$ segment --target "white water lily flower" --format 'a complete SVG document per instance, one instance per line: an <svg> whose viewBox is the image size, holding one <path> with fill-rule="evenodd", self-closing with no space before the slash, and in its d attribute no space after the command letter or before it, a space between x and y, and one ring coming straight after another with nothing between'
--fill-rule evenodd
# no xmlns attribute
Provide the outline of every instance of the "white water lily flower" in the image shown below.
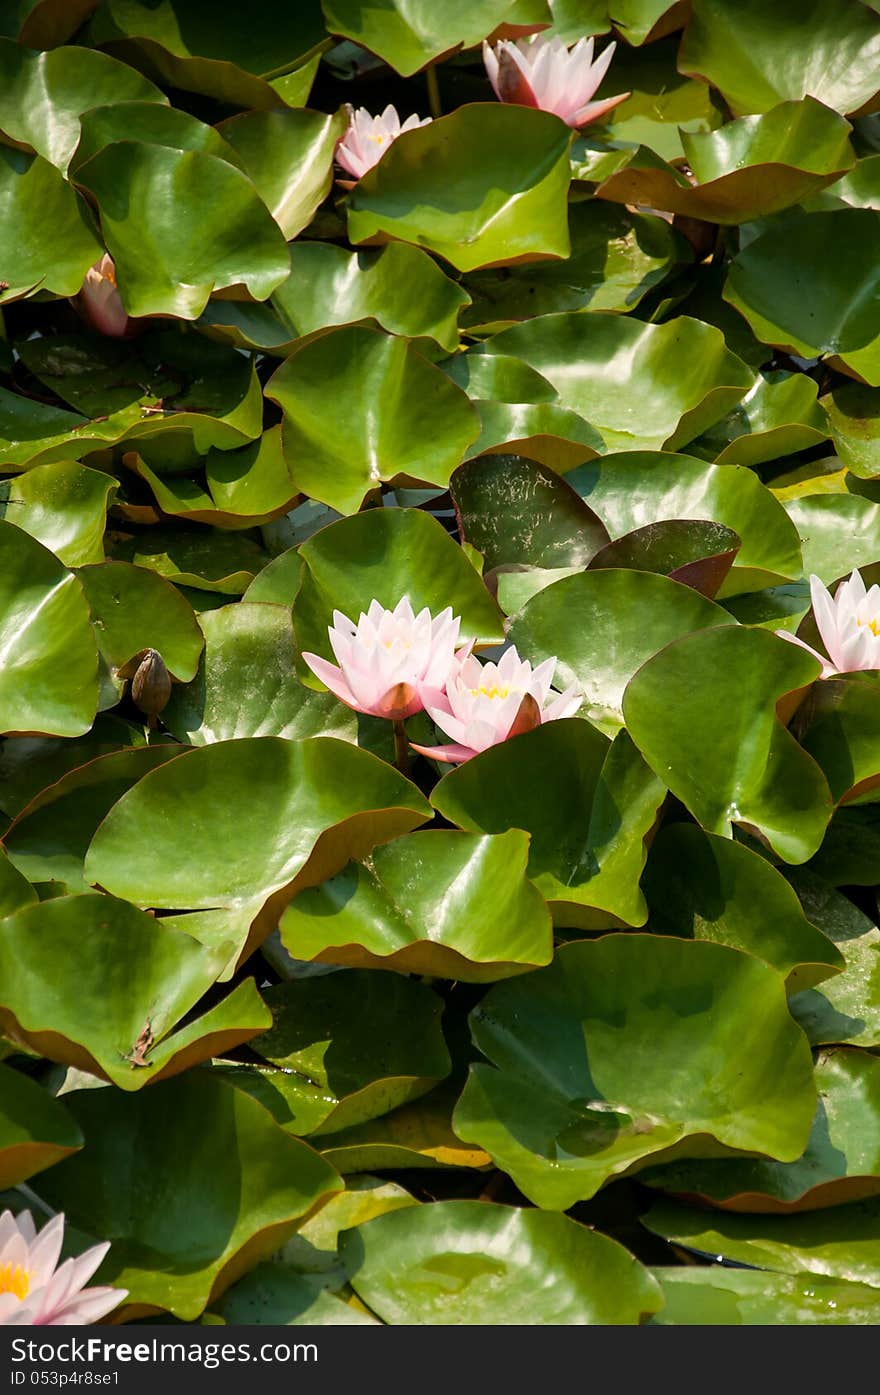
<svg viewBox="0 0 880 1395"><path fill-rule="evenodd" d="M828 658L792 634L779 630L776 634L805 649L823 664L822 678L842 673L880 669L880 586L874 585L868 590L859 572L855 569L849 578L840 584L833 599L817 575L810 576L812 607L818 630L827 652Z"/></svg>
<svg viewBox="0 0 880 1395"><path fill-rule="evenodd" d="M572 685L561 695L550 690L557 660L549 658L533 669L529 662L520 658L515 647L510 647L498 663L482 663L470 655L447 682L442 702L426 703L426 709L434 722L452 741L452 745L425 747L413 744L416 751L443 762L460 763L493 746L546 722L571 716L582 703L582 694Z"/></svg>
<svg viewBox="0 0 880 1395"><path fill-rule="evenodd" d="M70 1258L58 1265L65 1225L63 1214L56 1215L37 1233L31 1214L26 1209L17 1218L7 1209L0 1216L0 1325L82 1325L92 1323L111 1312L127 1295L127 1290L104 1286L91 1288L85 1286L111 1247L108 1243L95 1245L76 1258Z"/></svg>
<svg viewBox="0 0 880 1395"><path fill-rule="evenodd" d="M461 618L454 617L450 606L434 618L426 606L415 616L408 596L404 596L392 610L384 609L375 598L356 624L339 611L333 611L333 625L328 628L329 640L339 667L310 652L302 656L319 679L345 704L359 712L400 721L424 709L429 701L441 701L443 689L452 671L469 650L469 645L456 656Z"/></svg>
<svg viewBox="0 0 880 1395"><path fill-rule="evenodd" d="M351 111L349 128L337 148L335 157L340 166L358 180L378 162L392 143L404 132L429 124L432 118L421 118L414 113L402 123L395 107L390 103L380 115L374 117L364 108Z"/></svg>

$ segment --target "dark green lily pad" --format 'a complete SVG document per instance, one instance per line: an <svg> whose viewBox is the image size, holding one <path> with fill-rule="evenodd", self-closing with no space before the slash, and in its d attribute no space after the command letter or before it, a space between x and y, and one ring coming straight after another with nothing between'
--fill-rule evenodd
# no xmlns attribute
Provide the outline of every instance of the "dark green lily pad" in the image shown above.
<svg viewBox="0 0 880 1395"><path fill-rule="evenodd" d="M430 988L399 975L356 970L322 977L279 984L265 991L264 999L272 1012L272 1026L253 1043L253 1051L277 1070L262 1076L265 1092L253 1091L287 1130L298 1135L329 1134L380 1116L428 1092L450 1072L450 1059L441 1028L442 1001ZM231 1078L247 1089L247 1076L234 1074Z"/></svg>
<svg viewBox="0 0 880 1395"><path fill-rule="evenodd" d="M783 877L764 858L732 840L708 833L691 824L675 824L664 827L653 841L643 884L650 911L650 926L662 933L724 943L762 959L784 975L789 993L798 993L832 977L846 965L843 955L806 917L795 894Z"/></svg>
<svg viewBox="0 0 880 1395"><path fill-rule="evenodd" d="M154 1080L176 1073L259 1034L272 1020L251 979L241 984L223 1001L182 1027L181 1020L193 1009L223 967L224 957L120 900L93 894L58 898L24 909L0 923L0 960L3 968L0 992L0 1019L6 1034L55 1060L86 1070L126 1091L135 1091Z"/></svg>
<svg viewBox="0 0 880 1395"><path fill-rule="evenodd" d="M645 842L666 792L663 783L650 771L624 732L611 743L588 723L574 718L553 722L490 749L449 773L436 787L431 800L445 818L477 833L501 833L516 826L531 834L528 875L549 904L556 924L593 929L623 924L641 925L647 917L647 907L638 885L646 855Z"/></svg>
<svg viewBox="0 0 880 1395"><path fill-rule="evenodd" d="M756 827L779 856L792 863L805 862L820 846L831 812L831 795L821 769L777 718L775 705L781 697L811 683L819 674L818 660L764 630L730 626L698 631L673 642L645 664L628 686L622 706L627 728L645 758L708 831L730 837L733 824L744 823Z"/></svg>
<svg viewBox="0 0 880 1395"><path fill-rule="evenodd" d="M65 1107L46 1090L23 1073L4 1065L0 1067L0 1185L4 1188L14 1186L75 1152L83 1143L82 1134Z"/></svg>
<svg viewBox="0 0 880 1395"><path fill-rule="evenodd" d="M53 1168L41 1190L53 1206L63 1208L70 1223L92 1234L113 1236L113 1246L101 1270L101 1280L129 1289L129 1313L167 1312L190 1322L244 1270L273 1252L291 1234L299 1218L342 1185L335 1170L300 1141L286 1134L258 1103L206 1072L190 1073L135 1095L86 1088L64 1097L85 1136L85 1147L77 1156ZM160 1207L156 1204L157 1178L176 1180Z"/></svg>
<svg viewBox="0 0 880 1395"><path fill-rule="evenodd" d="M781 976L760 961L722 945L630 933L562 946L550 968L494 987L470 1017L475 1043L494 1065L475 1064L455 1112L454 1126L461 1139L479 1142L535 1205L559 1210L592 1196L609 1178L641 1166L651 1157L724 1155L730 1149L757 1152L789 1162L801 1156L817 1105L808 1043L788 1014Z"/></svg>

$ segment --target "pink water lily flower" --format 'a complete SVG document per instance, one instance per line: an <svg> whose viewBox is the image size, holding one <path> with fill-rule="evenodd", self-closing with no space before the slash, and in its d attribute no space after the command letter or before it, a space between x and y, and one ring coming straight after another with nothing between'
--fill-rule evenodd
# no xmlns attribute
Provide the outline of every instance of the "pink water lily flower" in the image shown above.
<svg viewBox="0 0 880 1395"><path fill-rule="evenodd" d="M452 739L453 744L434 747L412 746L420 753L442 762L458 764L511 737L532 729L546 722L571 716L581 704L582 696L573 685L561 694L550 692L556 663L556 658L547 659L533 670L529 662L520 658L515 647L510 647L498 663L482 664L471 655L449 679L440 702L426 703L426 709L437 727Z"/></svg>
<svg viewBox="0 0 880 1395"><path fill-rule="evenodd" d="M104 1286L89 1288L85 1287L111 1246L107 1243L95 1245L76 1258L69 1258L59 1265L65 1223L63 1214L55 1215L38 1234L29 1210L16 1217L6 1209L0 1216L0 1325L83 1325L92 1323L110 1313L127 1295L127 1290Z"/></svg>
<svg viewBox="0 0 880 1395"><path fill-rule="evenodd" d="M109 254L105 254L86 274L84 282L75 302L83 317L90 327L105 335L112 337L123 337L130 331L130 320L117 288L115 265Z"/></svg>
<svg viewBox="0 0 880 1395"><path fill-rule="evenodd" d="M355 179L359 179L378 162L392 143L404 132L430 124L431 117L421 118L414 113L402 123L395 107L390 103L380 115L374 117L364 108L350 111L350 122L348 130L337 148L335 157L340 166Z"/></svg>
<svg viewBox="0 0 880 1395"><path fill-rule="evenodd" d="M503 102L524 105L554 113L573 128L579 128L599 118L629 97L629 92L595 102L590 100L600 85L610 65L616 46L612 41L593 62L594 40L582 38L570 49L557 37L548 38L538 35L529 40L511 41L504 40L493 46L484 41L483 54L487 74L497 96Z"/></svg>
<svg viewBox="0 0 880 1395"><path fill-rule="evenodd" d="M782 630L776 632L781 637L804 648L823 664L822 679L836 674L866 670L880 669L880 586L874 585L868 590L859 572L855 569L849 578L839 585L834 598L815 574L810 576L810 585L813 613L819 632L828 654L827 658L797 637Z"/></svg>
<svg viewBox="0 0 880 1395"><path fill-rule="evenodd" d="M374 599L366 612L360 614L357 625L336 609L327 634L339 667L315 654L304 652L302 656L317 677L346 705L362 713L400 721L424 709L428 703L440 700L449 675L471 648L469 644L456 656L460 622L449 606L434 618L426 607L415 616L408 596L404 596L392 611L384 608Z"/></svg>

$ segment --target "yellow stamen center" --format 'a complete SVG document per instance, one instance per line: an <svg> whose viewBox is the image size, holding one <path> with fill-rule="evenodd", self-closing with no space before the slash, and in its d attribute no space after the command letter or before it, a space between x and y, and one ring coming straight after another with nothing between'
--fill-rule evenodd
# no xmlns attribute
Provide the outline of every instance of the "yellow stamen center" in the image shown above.
<svg viewBox="0 0 880 1395"><path fill-rule="evenodd" d="M876 617L874 617L869 620L865 621L857 618L857 624L859 627L866 625L875 637L880 637L880 620Z"/></svg>
<svg viewBox="0 0 880 1395"><path fill-rule="evenodd" d="M505 700L510 694L510 689L508 685L500 685L495 684L491 688L483 685L479 687L470 689L470 692L473 697L482 696L492 699L498 699Z"/></svg>
<svg viewBox="0 0 880 1395"><path fill-rule="evenodd" d="M368 139L381 146L386 142L387 136L383 134L369 134Z"/></svg>
<svg viewBox="0 0 880 1395"><path fill-rule="evenodd" d="M13 1268L11 1261L4 1265L0 1265L0 1293L12 1293L20 1300L24 1300L30 1290L30 1275L18 1265Z"/></svg>

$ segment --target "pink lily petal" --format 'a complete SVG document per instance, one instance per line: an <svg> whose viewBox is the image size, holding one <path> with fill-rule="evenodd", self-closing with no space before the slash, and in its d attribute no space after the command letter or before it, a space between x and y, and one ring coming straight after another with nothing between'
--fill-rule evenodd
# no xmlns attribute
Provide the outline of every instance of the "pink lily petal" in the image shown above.
<svg viewBox="0 0 880 1395"><path fill-rule="evenodd" d="M837 671L820 653L795 635L781 629L774 632L777 636L804 649L820 662L822 669L821 678L827 678L833 676Z"/></svg>
<svg viewBox="0 0 880 1395"><path fill-rule="evenodd" d="M464 746L455 744L432 747L427 747L411 742L412 749L425 756L443 763L451 763L460 764L479 753L474 750Z"/></svg>
<svg viewBox="0 0 880 1395"><path fill-rule="evenodd" d="M366 711L357 702L342 674L340 669L319 656L314 654L303 652L302 657L316 675L343 703L357 711Z"/></svg>

